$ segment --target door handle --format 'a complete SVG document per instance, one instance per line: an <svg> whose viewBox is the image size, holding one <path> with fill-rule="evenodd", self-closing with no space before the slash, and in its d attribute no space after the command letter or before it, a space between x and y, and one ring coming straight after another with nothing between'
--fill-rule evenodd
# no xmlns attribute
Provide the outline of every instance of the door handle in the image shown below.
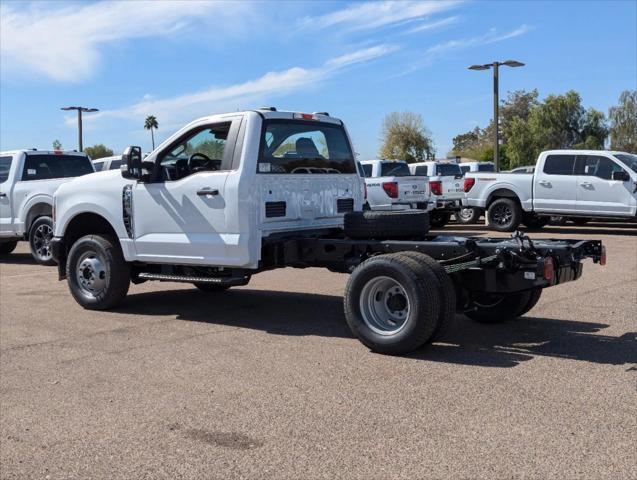
<svg viewBox="0 0 637 480"><path fill-rule="evenodd" d="M219 194L219 190L217 189L206 188L199 190L196 192L198 196L215 196Z"/></svg>
<svg viewBox="0 0 637 480"><path fill-rule="evenodd" d="M540 181L539 184L543 186L551 186L551 182L547 181L543 180L545 181Z"/></svg>
<svg viewBox="0 0 637 480"><path fill-rule="evenodd" d="M0 193L0 198L6 198L7 196L7 194L5 193Z"/></svg>
<svg viewBox="0 0 637 480"><path fill-rule="evenodd" d="M588 187L592 186L592 183L588 182L583 182L579 184L584 187Z"/></svg>

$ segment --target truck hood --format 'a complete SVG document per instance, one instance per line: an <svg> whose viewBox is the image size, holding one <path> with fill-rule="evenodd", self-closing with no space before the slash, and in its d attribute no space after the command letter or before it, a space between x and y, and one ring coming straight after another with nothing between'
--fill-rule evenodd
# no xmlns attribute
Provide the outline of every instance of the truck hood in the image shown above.
<svg viewBox="0 0 637 480"><path fill-rule="evenodd" d="M109 170L107 171L97 172L90 174L77 177L61 185L57 190L56 195L63 195L67 192L74 192L92 190L108 190L119 191L126 184L132 181L122 178L120 170Z"/></svg>

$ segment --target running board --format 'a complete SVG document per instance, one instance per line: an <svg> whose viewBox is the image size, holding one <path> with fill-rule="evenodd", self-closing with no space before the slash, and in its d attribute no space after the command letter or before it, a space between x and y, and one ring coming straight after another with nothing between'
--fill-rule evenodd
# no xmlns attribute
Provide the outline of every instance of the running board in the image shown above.
<svg viewBox="0 0 637 480"><path fill-rule="evenodd" d="M235 277L209 277L189 276L173 275L141 272L137 275L139 279L189 283L204 283L226 285L233 286L246 285L249 280L249 276Z"/></svg>

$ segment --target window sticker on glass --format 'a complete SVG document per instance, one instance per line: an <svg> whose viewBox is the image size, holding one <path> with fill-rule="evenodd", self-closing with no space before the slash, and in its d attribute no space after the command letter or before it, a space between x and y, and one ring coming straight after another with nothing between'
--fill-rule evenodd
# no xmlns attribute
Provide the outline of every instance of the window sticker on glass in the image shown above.
<svg viewBox="0 0 637 480"><path fill-rule="evenodd" d="M36 175L37 172L36 169L27 169L27 174L30 175Z"/></svg>
<svg viewBox="0 0 637 480"><path fill-rule="evenodd" d="M269 163L259 163L259 172L262 173L269 173L271 170L271 164Z"/></svg>

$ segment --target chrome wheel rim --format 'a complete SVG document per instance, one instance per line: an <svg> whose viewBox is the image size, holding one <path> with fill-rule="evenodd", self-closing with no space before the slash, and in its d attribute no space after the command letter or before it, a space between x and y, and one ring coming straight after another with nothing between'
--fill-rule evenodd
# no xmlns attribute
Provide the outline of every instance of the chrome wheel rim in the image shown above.
<svg viewBox="0 0 637 480"><path fill-rule="evenodd" d="M51 257L51 250L50 243L53 235L53 231L50 225L46 224L41 224L43 225L38 226L34 233L33 238L33 249L37 256L42 260L49 260Z"/></svg>
<svg viewBox="0 0 637 480"><path fill-rule="evenodd" d="M397 281L389 277L384 276L371 279L362 288L359 302L361 314L366 325L374 332L383 335L395 335L405 327L409 314L409 299L403 286Z"/></svg>
<svg viewBox="0 0 637 480"><path fill-rule="evenodd" d="M471 218L473 214L473 209L471 208L463 208L459 211L459 215L462 219L466 220Z"/></svg>
<svg viewBox="0 0 637 480"><path fill-rule="evenodd" d="M107 288L109 280L109 272L106 266L106 262L95 252L91 251L84 254L79 260L77 264L77 268L75 274L78 287L83 295L90 298L95 298Z"/></svg>
<svg viewBox="0 0 637 480"><path fill-rule="evenodd" d="M511 208L506 205L497 205L493 208L490 216L493 222L499 225L504 225L508 224L512 220L513 214Z"/></svg>

